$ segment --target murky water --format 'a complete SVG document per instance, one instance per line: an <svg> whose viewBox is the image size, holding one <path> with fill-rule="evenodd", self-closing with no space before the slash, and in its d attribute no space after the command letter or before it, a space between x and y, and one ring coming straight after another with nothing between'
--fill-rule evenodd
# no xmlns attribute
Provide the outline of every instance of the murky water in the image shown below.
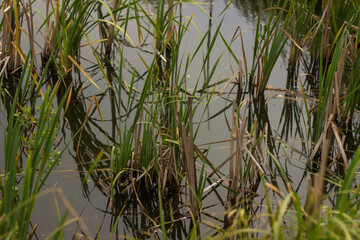
<svg viewBox="0 0 360 240"><path fill-rule="evenodd" d="M83 79L77 79L74 89L74 98L69 107L66 118L61 124L59 149L64 149L69 144L62 156L61 163L50 176L46 183L46 190L54 188L62 190L49 192L37 200L32 220L33 224L39 224L35 234L41 239L53 232L58 225L59 217L58 212L62 213L71 205L68 224L64 229L64 239L70 239L76 231L93 237L106 238L113 232L120 239L124 236L139 238L146 238L147 234L157 234L155 224L159 224L158 214L159 210L157 193L139 193L139 196L119 196L111 205L109 178L109 154L108 141L111 146L116 144L119 113L114 111L113 104L119 99L113 99L101 73L96 65L89 49L85 47L81 52L85 68L92 72L92 77L105 93L104 95L89 82ZM283 91L273 90L266 92L267 104L260 109L243 109L252 120L257 119L260 129L268 122L272 137L272 151L281 162L287 175L291 180L294 188L303 199L305 195L304 165L309 144L303 142L305 138L304 108L302 101L290 100ZM212 27L213 31L222 20L221 32L225 40L230 41L239 26L243 34L246 59L252 59L255 26L261 1L243 1L239 0L230 5L225 14L220 15L228 2L215 0L211 14L216 24ZM195 143L199 145L229 139L232 108L231 100L235 98L236 93L231 93L231 84L221 96L214 96L207 110L202 109L206 104L201 104L195 115L195 122L201 122ZM209 27L209 19L201 10L190 4L183 4L183 18L192 16L195 24L191 26L182 46L184 54L194 52L196 47ZM223 223L227 190L221 186L214 191L205 192L202 220L215 221L221 226ZM181 213L186 214L187 208L182 205L187 202L188 192L168 199L163 205L169 209L181 209L174 218L169 237L173 239L183 239L190 231L190 219L184 219ZM222 55L212 82L232 76L237 68L220 37L211 54L210 67L215 63L218 57ZM287 55L286 51L277 63L268 85L285 90L289 82L298 80L287 77ZM219 166L230 154L229 143L212 143L207 156L213 164ZM126 61L132 66L136 66L139 75L146 71L134 48L127 47L125 51ZM89 119L81 133L81 140L72 137L82 126L87 114L93 95L97 97L104 122L92 103ZM200 77L199 66L193 64L190 68L188 74L189 88L193 87ZM98 170L87 176L87 170L96 156L102 149L105 153ZM238 38L231 46L237 56L243 57L241 42ZM0 134L4 136L3 131L6 121L4 116L1 120ZM136 28L129 28L128 35L136 36ZM275 139L281 139L297 151L291 149ZM225 164L220 170L227 174L229 165ZM256 201L261 203L261 186ZM125 79L131 79L131 72L125 72ZM156 3L150 3L150 9L155 11ZM206 11L210 10L210 5L201 5ZM141 88L142 83L140 78L136 87ZM6 116L3 105L0 114ZM205 224L201 227L206 232L208 228ZM0 152L3 152L3 143L0 143ZM279 180L279 189L285 189L281 184ZM259 208L252 211L261 211L261 204ZM96 30L91 34L96 38ZM201 54L198 60L193 62L201 62ZM299 69L299 74L306 70ZM150 45L148 51L153 51ZM222 85L216 91L221 91ZM279 178L277 172L274 178ZM139 200L146 210L141 207ZM294 90L300 90L296 86Z"/></svg>

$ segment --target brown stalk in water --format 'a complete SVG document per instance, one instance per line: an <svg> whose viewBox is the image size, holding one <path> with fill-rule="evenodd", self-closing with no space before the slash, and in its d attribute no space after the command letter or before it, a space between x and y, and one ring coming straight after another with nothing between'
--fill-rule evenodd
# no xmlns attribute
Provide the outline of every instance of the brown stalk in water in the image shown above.
<svg viewBox="0 0 360 240"><path fill-rule="evenodd" d="M21 36L20 38L21 32L20 30L22 21L19 17L20 13L20 4L16 1L10 2L12 1L6 1L2 4L4 23L2 29L3 30L2 37L2 44L1 59L6 59L4 58L9 57L8 65L8 72L12 72L20 67L20 55L18 51L21 49L20 44ZM11 23L12 19L16 19L14 23ZM10 28L14 24L15 29ZM11 14L14 13L14 16Z"/></svg>
<svg viewBox="0 0 360 240"><path fill-rule="evenodd" d="M31 52L31 58L34 59L35 63L35 66L37 66L37 61L35 55L35 51L34 44L35 40L34 35L34 27L33 16L32 5L31 0L28 1L30 2L26 4L26 8L28 11L25 15L27 20L28 30L29 40Z"/></svg>
<svg viewBox="0 0 360 240"><path fill-rule="evenodd" d="M179 111L177 114L180 131L181 139L181 143L185 157L185 166L186 176L188 181L190 198L190 206L192 214L197 218L198 216L198 205L196 197L197 189L197 184L196 171L195 162L194 149L193 134L192 109L191 96L188 99L188 116L189 132L189 136L187 136L185 124L181 120L181 114Z"/></svg>
<svg viewBox="0 0 360 240"><path fill-rule="evenodd" d="M105 54L108 59L110 59L111 50L112 44L114 40L114 27L116 23L115 22L109 26L108 39L106 47L106 51ZM115 0L112 8L113 12L115 11L119 3L119 0ZM114 21L116 21L116 11L114 14Z"/></svg>
<svg viewBox="0 0 360 240"><path fill-rule="evenodd" d="M142 124L143 110L140 115L139 120L137 124L135 124L134 131L134 151L132 157L133 158L131 162L131 178L133 178L133 171L139 169L140 163L139 165L139 160L138 155L139 157L139 152L141 152L141 143L140 145L141 134Z"/></svg>
<svg viewBox="0 0 360 240"><path fill-rule="evenodd" d="M344 70L345 60L347 48L346 40L343 48L342 48L339 60L337 64L337 69L335 73L325 112L325 121L326 123L322 133L318 141L308 162L309 163L315 155L321 145L321 155L319 172L315 174L313 180L309 183L307 204L308 208L308 213L315 219L319 217L319 210L322 204L323 199L326 171L329 166L329 158L335 137L339 145L341 154L342 154L345 167L347 168L347 159L341 141L342 141L335 123L333 121L336 117L339 118L341 117L338 107L340 103L340 90L341 82ZM314 224L310 224L308 229L310 233Z"/></svg>
<svg viewBox="0 0 360 240"><path fill-rule="evenodd" d="M230 159L230 170L229 168L230 174L230 180L233 181L234 177L234 158L233 156L235 155L234 146L236 138L236 110L237 106L236 101L233 101L233 105L232 120L232 129L230 139L230 156L232 156Z"/></svg>
<svg viewBox="0 0 360 240"><path fill-rule="evenodd" d="M232 156L230 162L230 174L231 178L230 179L231 183L230 184L230 189L228 194L226 207L228 213L231 213L232 208L239 205L239 200L238 193L243 189L242 184L238 185L240 181L242 182L241 176L242 162L244 152L245 142L245 124L241 124L241 130L237 125L237 121L236 114L239 114L236 101L235 99L233 102L233 109L234 107L232 119L233 120L232 127L230 151L231 156L235 155L235 162ZM226 216L228 221L229 222L233 222L234 215L230 214ZM233 150L234 152L235 139L236 141L236 149L234 154ZM242 195L244 196L244 191L242 191Z"/></svg>
<svg viewBox="0 0 360 240"><path fill-rule="evenodd" d="M246 127L247 118L245 112L243 117L238 117L239 111L237 107L236 100L234 100L233 105L232 128L230 144L230 157L223 162L219 168L226 162L230 161L230 185L227 198L226 205L225 226L230 228L236 228L238 223L237 220L241 211L248 208L251 204L248 199L253 199L254 196L253 192L256 192L260 182L260 173L264 174L261 164L266 166L266 154L263 153L261 149L266 147L267 126L264 127L261 137L256 134L257 122L256 120L253 124L253 129L250 134ZM259 147L264 144L266 146ZM262 140L263 137L266 140ZM240 127L237 126L239 123Z"/></svg>

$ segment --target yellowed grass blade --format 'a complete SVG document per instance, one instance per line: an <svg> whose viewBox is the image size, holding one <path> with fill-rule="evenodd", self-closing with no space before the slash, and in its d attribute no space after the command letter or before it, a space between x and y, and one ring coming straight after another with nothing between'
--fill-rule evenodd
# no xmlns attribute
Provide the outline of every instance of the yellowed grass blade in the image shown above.
<svg viewBox="0 0 360 240"><path fill-rule="evenodd" d="M287 31L283 28L281 28L286 35L287 35L297 48L303 52L305 51L296 43L296 42Z"/></svg>
<svg viewBox="0 0 360 240"><path fill-rule="evenodd" d="M340 137L338 128L334 122L332 120L331 122L331 126L333 130L333 132L338 143L339 148L344 162L345 168L347 171L348 169L348 159L347 159L345 151Z"/></svg>
<svg viewBox="0 0 360 240"><path fill-rule="evenodd" d="M67 101L65 107L65 111L64 112L66 113L71 100L72 92L72 88L73 90L72 86L69 91L68 98L67 96Z"/></svg>
<svg viewBox="0 0 360 240"><path fill-rule="evenodd" d="M79 70L86 76L91 83L103 93L104 93L100 88L92 79L79 64L69 55L68 56L68 57Z"/></svg>
<svg viewBox="0 0 360 240"><path fill-rule="evenodd" d="M118 29L123 33L125 33L125 32L121 27L116 24L115 24L112 22L107 20L101 19L97 19L97 21L105 22L113 26ZM135 46L135 45L129 35L127 33L125 34L128 39L134 48Z"/></svg>

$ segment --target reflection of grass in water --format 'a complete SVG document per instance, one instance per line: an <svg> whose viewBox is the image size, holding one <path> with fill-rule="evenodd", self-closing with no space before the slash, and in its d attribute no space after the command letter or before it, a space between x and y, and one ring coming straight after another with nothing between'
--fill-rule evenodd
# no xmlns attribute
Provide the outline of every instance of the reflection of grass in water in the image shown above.
<svg viewBox="0 0 360 240"><path fill-rule="evenodd" d="M40 29L46 32L44 53L61 75L67 74L66 83L79 81L69 77L73 73L82 73L91 84L100 88L83 66L77 54L81 47L90 47L102 74L107 82L108 90L100 89L111 93L112 131L106 129L101 107L102 97L93 96L87 108L85 102L77 102L82 90L71 89L65 109L74 140L74 147L80 175L87 170L98 188L114 200L120 193L131 192L144 213L141 217L150 236L159 237L174 236L173 225L178 220L172 216L179 211L167 206L166 197L173 190L183 192L182 183L185 187L190 200L185 202L184 213L191 224L188 230L180 233L193 238L201 238L204 225L209 227L203 232L220 239L236 237L251 238L302 238L355 237L359 236L357 205L357 191L351 188L359 160L359 152L353 156L347 153L340 129L351 122L359 103L359 56L358 52L359 3L355 1L323 1L322 5L317 1L280 1L267 10L268 22L262 26L259 19L255 33L254 53L249 73L247 69L248 62L244 53L239 61L232 43L240 38L242 49L248 47L236 33L229 43L221 33L224 11L218 25L212 16L208 29L191 55L185 55L179 50L191 26L196 26L192 18L180 18L182 3L170 1L158 1L155 13L150 13L146 5L134 1L114 2L112 9L103 1L70 2L65 0L61 2L47 1L47 12ZM8 75L19 66L23 67L22 81L31 87L12 97L23 110L30 102L30 96L44 96L38 120L30 126L25 126L16 119L15 104L10 108L5 143L5 176L1 183L1 210L4 216L0 221L3 233L26 238L32 209L36 196L55 163L50 161L57 122L61 109L60 103L53 119L46 119L46 114L58 90L57 85L51 93L42 89L46 70L40 75L32 63L29 67L20 41L28 36L32 47L27 55L35 62L35 38L32 9L14 2L6 2L2 24L2 76ZM309 81L300 84L307 116L302 117L301 110L285 108L295 106L286 99L280 143L288 137L293 126L304 141L314 142L308 162L316 173L311 176L305 207L293 189L292 180L279 157L268 114L267 101L264 95L270 76L286 42L290 42L289 77L286 88L296 92L299 86L289 81L296 81L300 61L306 62L302 52L310 48L311 61L316 63L313 83ZM247 89L238 90L231 117L230 156L219 166L214 166L206 150L200 149L193 140L200 134L199 126L205 122L205 112L217 94L221 96L234 81L240 89L245 78ZM223 53L211 62L210 56L220 39L240 69L230 78L213 80ZM147 40L153 43L154 54L141 50L137 51L141 64L131 66L127 61L125 40L134 48L133 39L128 35L130 26L137 26L139 48ZM208 221L205 217L211 215L211 207L202 206L209 192L221 197L219 187L228 192L221 220ZM325 197L324 189L331 184L339 187L341 193L335 193L335 207L330 210L322 201ZM188 87L189 66L196 64L197 56L201 58L199 79L191 91ZM16 184L17 160L20 152L30 160L25 164L23 185ZM316 111L312 112L308 105L305 91L312 91L318 99ZM246 99L245 93L250 93L254 100L248 104L244 115L240 114L241 99ZM93 10L99 5L109 13L93 20ZM108 39L91 39L92 30L98 27ZM143 204L142 191L148 191L154 200L149 206ZM107 144L101 143L90 125L103 134ZM123 218L132 229L138 227L136 219ZM19 20L22 16L29 23L27 36ZM196 157L202 161L200 173L196 173ZM192 117L195 113L200 116L199 125L194 125ZM126 214L127 208L121 208L115 215ZM22 226L17 232L9 232L15 225ZM95 112L100 118L99 124L94 124ZM146 208L156 209L152 214L145 213ZM229 174L221 167L227 164L230 168ZM24 214L17 218L13 208ZM205 105L204 112L199 112L200 103ZM196 5L205 12L196 1L186 1ZM134 237L142 238L143 234L132 233ZM214 117L226 112L228 105ZM206 41L207 49L202 53L202 46ZM67 92L57 94L60 100ZM113 59L114 50L120 59ZM26 131L34 132L22 138ZM304 124L308 130L299 130ZM18 192L15 186L24 186ZM108 160L100 162L100 156ZM344 182L339 178L345 174ZM27 211L23 206L30 204ZM222 90L216 93L218 85ZM147 69L141 74L140 68Z"/></svg>

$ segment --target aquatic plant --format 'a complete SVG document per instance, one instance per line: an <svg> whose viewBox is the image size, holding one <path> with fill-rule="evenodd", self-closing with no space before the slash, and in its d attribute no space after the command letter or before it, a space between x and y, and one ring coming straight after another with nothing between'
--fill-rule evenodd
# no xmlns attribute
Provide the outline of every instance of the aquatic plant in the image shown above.
<svg viewBox="0 0 360 240"><path fill-rule="evenodd" d="M60 120L64 117L64 131L69 131L72 147L69 155L74 158L85 196L91 201L91 183L109 202L104 214L111 214L110 237L122 235L117 229L121 220L136 238L180 238L184 236L194 239L272 238L276 239L359 238L358 189L353 186L359 160L359 132L357 128L360 84L359 77L360 58L358 52L359 4L356 0L328 1L269 1L262 6L240 0L227 2L218 16L214 16L213 0L207 5L194 1L161 0L149 6L147 1L115 1L111 3L100 0L72 1L54 1L48 0L45 14L33 7L39 2L5 1L2 7L1 34L1 83L6 120L4 143L4 171L0 181L0 238L19 239L31 238L36 232L30 221L36 199L41 196L46 180L57 165L64 149L58 150L56 137ZM258 11L253 46L243 41L244 33L239 25L230 39L223 31L227 10L233 5L250 4ZM229 130L228 139L216 139L200 146L197 141L203 126L222 115ZM277 63L283 56L287 57L288 77L279 88L268 85ZM269 96L284 97L285 101L277 132L271 123ZM200 33L195 16L183 16L184 4L191 4L206 16L207 29ZM67 202L65 214L59 213L59 225L48 238L62 238L71 207ZM198 41L188 53L184 43L194 29L199 32ZM287 165L296 165L303 177L296 187ZM220 142L228 149L227 154L215 160L213 146ZM222 213L215 216L211 206L204 203L215 195ZM233 74L229 77L216 72L223 71L221 63L228 53L230 60L227 65ZM220 110L210 116L210 109L220 98L225 104ZM300 197L298 190L309 174L307 193ZM288 139L298 138L303 152L288 144ZM80 50L89 49L90 56L85 63ZM43 67L37 64L38 48L43 56ZM75 233L73 238L90 237L88 233ZM86 227L77 215L80 225L75 231L83 231ZM38 15L44 21L38 26L33 22ZM252 49L251 61L245 57L247 49ZM344 140L351 133L353 145ZM102 224L94 235L100 239ZM190 72L196 63L198 73ZM23 44L26 38L30 41L29 47ZM43 50L38 42L44 41ZM104 112L112 115L106 119ZM331 208L328 199L334 204Z"/></svg>
<svg viewBox="0 0 360 240"><path fill-rule="evenodd" d="M4 154L5 165L4 174L0 179L1 199L0 213L2 217L0 221L0 236L9 239L25 239L29 236L30 222L35 202L48 177L53 169L59 164L61 153L54 145L58 129L58 121L60 117L61 109L59 108L55 111L52 107L53 101L56 95L59 84L50 92L49 86L41 99L41 105L38 106L39 101L31 101L31 96L40 97L41 88L36 88L36 80L32 74L33 61L29 62L30 53L25 62L15 95L3 96L5 101L12 101L10 111L8 117L8 124L5 130L4 143ZM38 83L42 85L45 79L45 75L43 75ZM59 105L60 107L66 102L64 97ZM21 86L26 86L23 90Z"/></svg>

